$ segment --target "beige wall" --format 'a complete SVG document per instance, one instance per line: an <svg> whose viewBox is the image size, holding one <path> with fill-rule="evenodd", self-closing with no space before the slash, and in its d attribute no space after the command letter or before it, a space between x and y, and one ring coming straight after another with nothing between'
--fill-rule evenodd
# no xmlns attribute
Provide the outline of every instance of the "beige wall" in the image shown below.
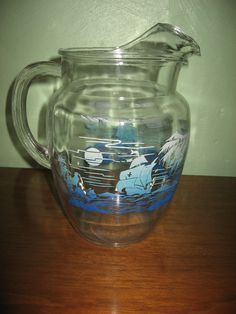
<svg viewBox="0 0 236 314"><path fill-rule="evenodd" d="M112 46L121 44L128 41L158 22L166 22L180 26L184 31L195 39L201 47L202 58L193 57L188 68L182 70L177 89L189 100L192 116L192 125L191 142L184 171L185 174L222 175L236 176L236 129L235 125L236 115L236 57L236 1L232 0L96 0L20 0L1 0L0 5L0 137L0 166L17 167L28 167L32 165L29 158L19 146L11 130L11 124L9 119L9 101L6 107L7 94L12 81L16 75L23 67L32 62L52 59L57 53L57 49L61 47L86 46ZM42 126L38 131L38 120L42 106L46 101L51 88L43 85L32 89L29 96L29 118L34 134L40 135L44 131Z"/></svg>

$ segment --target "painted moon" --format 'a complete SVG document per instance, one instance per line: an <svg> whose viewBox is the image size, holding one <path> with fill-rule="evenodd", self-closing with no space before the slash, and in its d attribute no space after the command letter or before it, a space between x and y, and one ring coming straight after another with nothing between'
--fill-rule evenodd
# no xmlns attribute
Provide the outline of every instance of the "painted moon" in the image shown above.
<svg viewBox="0 0 236 314"><path fill-rule="evenodd" d="M101 164L103 160L103 158L102 154L98 149L94 148L88 148L85 152L84 156L85 160L89 165L93 166L97 166Z"/></svg>

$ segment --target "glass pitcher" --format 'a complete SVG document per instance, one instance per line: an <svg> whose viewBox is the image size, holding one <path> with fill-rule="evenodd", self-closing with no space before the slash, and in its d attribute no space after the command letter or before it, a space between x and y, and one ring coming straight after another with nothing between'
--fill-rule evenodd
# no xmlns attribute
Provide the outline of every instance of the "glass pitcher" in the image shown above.
<svg viewBox="0 0 236 314"><path fill-rule="evenodd" d="M51 62L39 62L26 67L18 76L14 84L12 111L14 125L20 140L31 156L40 164L52 170L55 186L63 208L71 224L87 239L97 244L111 246L120 246L141 240L149 233L166 205L173 197L181 175L188 146L190 127L190 117L188 104L184 98L176 92L176 84L181 66L187 63L188 57L194 54L200 55L200 49L196 42L177 27L166 24L157 24L142 35L129 43L116 48L82 48L60 49L61 65ZM37 76L48 76L46 75L61 77L61 87L54 93L48 107L47 122L47 146L40 145L34 138L29 128L26 115L26 99L30 82Z"/></svg>

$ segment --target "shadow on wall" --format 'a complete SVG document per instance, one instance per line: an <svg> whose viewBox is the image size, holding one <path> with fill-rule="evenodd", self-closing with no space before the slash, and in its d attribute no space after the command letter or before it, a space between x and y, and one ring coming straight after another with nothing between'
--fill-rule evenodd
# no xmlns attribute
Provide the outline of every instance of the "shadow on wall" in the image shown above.
<svg viewBox="0 0 236 314"><path fill-rule="evenodd" d="M12 142L18 153L29 166L35 168L42 168L30 155L23 146L18 138L16 130L13 123L12 112L12 108L13 90L16 79L16 77L11 84L8 91L6 102L6 111L5 109L7 127L10 138ZM46 142L46 122L47 110L50 100L52 96L48 96L45 102L44 98L44 102L41 106L37 119L37 128L36 126L37 134L37 140L39 140L40 144L44 145ZM32 89L37 86L39 89L44 86L50 86L50 85L54 87L52 93L56 92L55 91L55 84L56 78L52 78L51 76L46 76L42 77L35 77L31 83L29 90L32 86ZM56 58L49 59L55 62L60 63L60 59ZM33 113L33 107L31 111ZM31 124L28 122L29 126ZM28 116L27 119L28 121ZM44 97L45 98L45 94Z"/></svg>

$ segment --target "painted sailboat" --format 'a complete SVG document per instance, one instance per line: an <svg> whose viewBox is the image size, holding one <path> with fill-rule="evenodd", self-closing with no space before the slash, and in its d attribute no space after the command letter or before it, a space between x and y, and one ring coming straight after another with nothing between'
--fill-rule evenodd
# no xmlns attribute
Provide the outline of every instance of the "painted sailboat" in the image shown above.
<svg viewBox="0 0 236 314"><path fill-rule="evenodd" d="M151 192L152 186L153 188L154 181L152 177L152 173L153 169L156 164L156 159L153 160L152 163L148 163L148 162L144 155L142 155L135 158L130 164L130 168L121 172L120 175L119 180L116 186L116 192L122 193L128 195L142 195Z"/></svg>

